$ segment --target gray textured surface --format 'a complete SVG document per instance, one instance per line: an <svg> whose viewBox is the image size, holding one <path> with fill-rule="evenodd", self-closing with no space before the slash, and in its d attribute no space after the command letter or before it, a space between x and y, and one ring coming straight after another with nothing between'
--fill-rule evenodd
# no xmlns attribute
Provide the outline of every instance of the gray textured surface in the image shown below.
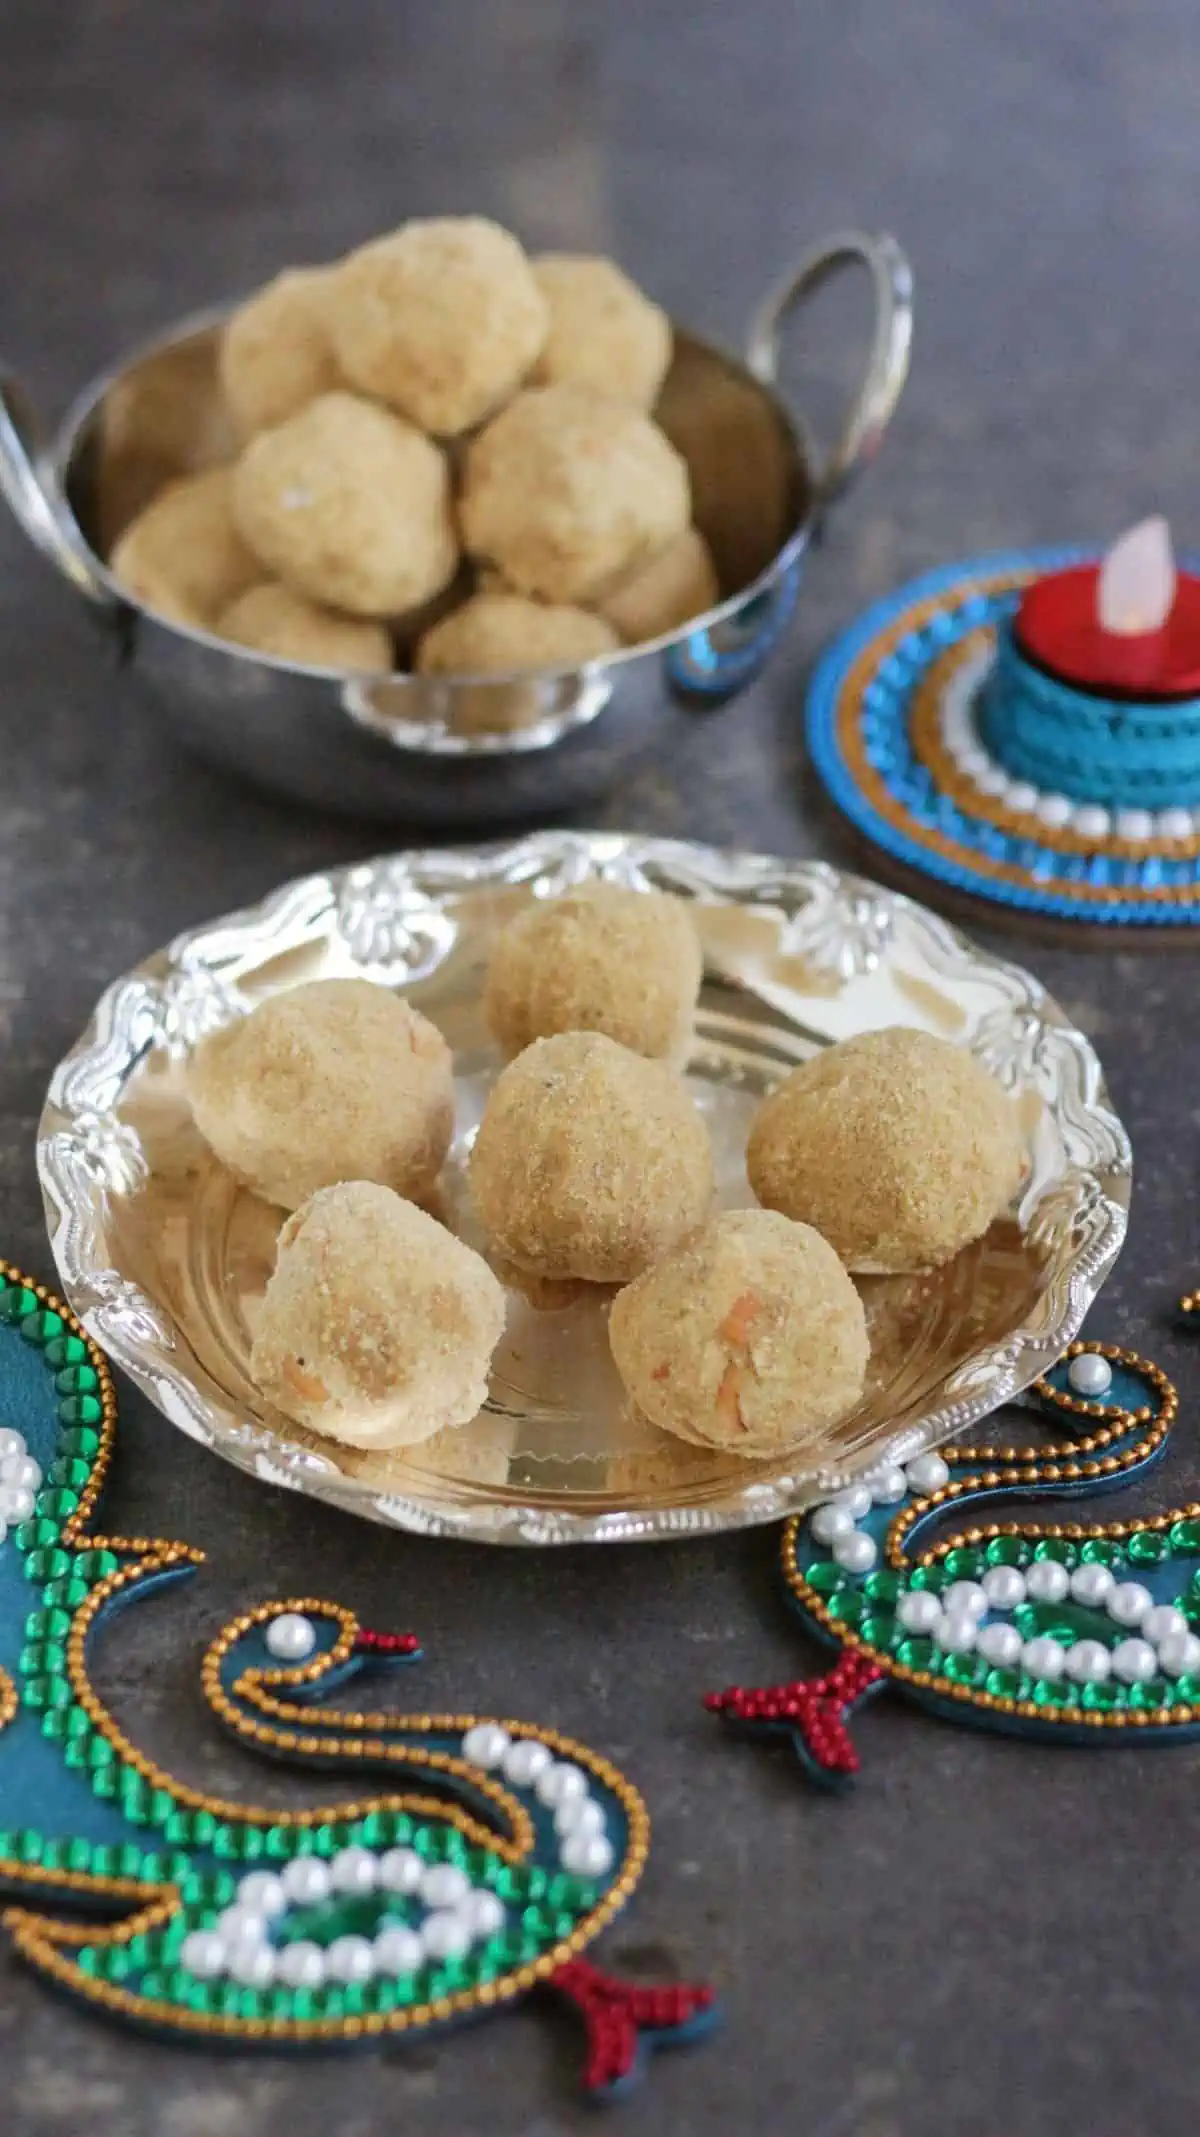
<svg viewBox="0 0 1200 2137"><path fill-rule="evenodd" d="M921 289L915 378L885 458L813 566L798 631L768 681L720 727L702 725L674 762L607 805L610 823L835 855L796 745L804 666L823 636L911 570L981 546L1102 534L1157 506L1197 543L1194 224L1200 43L1189 0L1064 7L874 0L646 0L642 6L525 0L434 6L226 0L170 10L139 0L18 2L3 13L0 192L5 351L54 410L98 365L161 321L291 260L328 254L412 211L484 208L537 242L610 246L680 314L729 339L795 243L849 219L891 224L912 250ZM630 2137L795 2129L810 2137L1066 2137L1180 2136L1194 2125L1194 1987L1200 1943L1188 1877L1200 1751L1052 1755L941 1728L888 1704L861 1725L866 1774L853 1802L814 1801L785 1762L727 1743L698 1709L705 1686L788 1673L805 1660L775 1597L769 1537L636 1554L502 1555L402 1541L260 1489L204 1459L129 1395L113 1506L121 1525L185 1533L211 1555L190 1601L150 1605L105 1646L104 1683L147 1747L192 1779L261 1792L261 1775L203 1732L194 1678L199 1645L242 1600L311 1585L430 1642L423 1684L432 1703L507 1707L574 1730L627 1766L649 1796L657 1837L647 1881L604 1948L718 1978L728 2017L719 2043L658 2063L642 2096L617 2112ZM168 934L304 868L368 851L369 833L287 814L179 760L168 737L126 717L96 641L8 526L0 524L0 1179L5 1253L47 1271L30 1141L47 1074L104 981ZM276 2137L546 2133L578 2128L570 2028L527 2011L439 2045L305 2065L212 2059L136 2044L57 2005L0 1959L0 2125L28 2137ZM1154 1324L1166 1296L1200 1267L1194 1205L1196 961L1025 948L1023 953L1099 1042L1140 1159L1131 1242L1097 1322L1180 1369L1186 1399L1195 1370ZM1195 1487L1190 1422L1156 1492Z"/></svg>

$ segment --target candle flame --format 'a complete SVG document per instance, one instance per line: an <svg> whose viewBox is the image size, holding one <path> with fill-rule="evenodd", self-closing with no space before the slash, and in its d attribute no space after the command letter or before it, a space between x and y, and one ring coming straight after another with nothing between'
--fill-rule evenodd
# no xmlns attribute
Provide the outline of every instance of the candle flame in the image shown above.
<svg viewBox="0 0 1200 2137"><path fill-rule="evenodd" d="M1176 595L1176 568L1168 523L1161 515L1142 521L1122 535L1109 550L1100 568L1097 591L1098 622L1103 630L1122 636L1138 636L1161 630L1172 612Z"/></svg>

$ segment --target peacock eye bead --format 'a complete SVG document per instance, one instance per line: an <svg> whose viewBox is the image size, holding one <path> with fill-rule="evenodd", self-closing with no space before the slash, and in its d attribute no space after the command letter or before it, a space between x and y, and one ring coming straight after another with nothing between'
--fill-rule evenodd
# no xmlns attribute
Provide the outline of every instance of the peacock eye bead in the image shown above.
<svg viewBox="0 0 1200 2137"><path fill-rule="evenodd" d="M46 1362L56 1371L81 1364L89 1358L88 1346L82 1338L73 1333L65 1333L52 1338L46 1345Z"/></svg>
<svg viewBox="0 0 1200 2137"><path fill-rule="evenodd" d="M43 1345L54 1340L65 1332L62 1316L52 1309L36 1307L35 1312L21 1317L21 1335L33 1345Z"/></svg>
<svg viewBox="0 0 1200 2137"><path fill-rule="evenodd" d="M58 1404L58 1419L63 1425L95 1427L101 1423L103 1416L103 1406L98 1396L88 1391L65 1396Z"/></svg>
<svg viewBox="0 0 1200 2137"><path fill-rule="evenodd" d="M1022 1569L1032 1560L1032 1549L1027 1539L1011 1534L1005 1534L991 1540L987 1545L985 1555L989 1566L1012 1566Z"/></svg>
<svg viewBox="0 0 1200 2137"><path fill-rule="evenodd" d="M79 1393L93 1393L99 1388L99 1377L94 1367L88 1362L67 1365L55 1372L55 1390L61 1397Z"/></svg>
<svg viewBox="0 0 1200 2137"><path fill-rule="evenodd" d="M62 1454L79 1458L90 1464L98 1453L101 1443L99 1434L92 1429L80 1427L64 1433L61 1437L59 1444Z"/></svg>
<svg viewBox="0 0 1200 2137"><path fill-rule="evenodd" d="M1103 1565L1115 1570L1124 1564L1125 1554L1120 1544L1109 1539L1092 1537L1088 1539L1080 1546L1080 1563Z"/></svg>
<svg viewBox="0 0 1200 2137"><path fill-rule="evenodd" d="M821 1560L815 1563L810 1567L806 1575L807 1581L817 1594L827 1598L837 1594L847 1583L845 1574L839 1566L830 1561Z"/></svg>

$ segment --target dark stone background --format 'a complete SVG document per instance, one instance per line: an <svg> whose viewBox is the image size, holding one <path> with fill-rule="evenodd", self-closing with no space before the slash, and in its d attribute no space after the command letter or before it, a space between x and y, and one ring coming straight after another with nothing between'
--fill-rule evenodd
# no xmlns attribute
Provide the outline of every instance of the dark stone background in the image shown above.
<svg viewBox="0 0 1200 2137"><path fill-rule="evenodd" d="M163 321L294 261L327 256L413 212L488 210L536 243L610 248L680 315L729 340L795 247L850 221L893 226L912 252L921 293L914 378L885 456L812 565L798 628L765 684L603 811L609 823L844 858L801 759L800 704L811 654L866 600L934 562L994 545L1108 535L1155 507L1198 544L1196 362L1200 43L1191 0L1092 0L1088 7L905 0L600 1L211 0L186 8L129 0L0 0L0 243L4 351L53 414L93 371ZM422 1629L430 1702L518 1710L577 1732L624 1764L649 1795L657 1838L646 1883L604 1950L718 1978L728 2023L708 2049L659 2061L643 2096L620 2111L628 2137L797 2129L807 2137L1057 2137L1180 2136L1194 2124L1197 1930L1189 1861L1200 1751L1056 1754L938 1727L889 1703L862 1722L865 1775L854 1801L813 1800L786 1761L730 1745L699 1710L704 1687L789 1673L805 1661L773 1589L770 1535L668 1549L511 1555L403 1540L252 1485L195 1450L128 1393L114 1519L202 1543L211 1563L189 1600L147 1607L104 1646L104 1685L145 1746L195 1781L246 1791L277 1785L204 1729L195 1679L199 1646L242 1601L301 1587L341 1596L372 1622ZM0 1175L5 1253L50 1275L34 1174L33 1133L48 1074L106 980L178 929L261 894L288 874L371 851L371 831L293 814L203 772L123 702L91 629L7 523L0 527ZM66 2008L0 1961L0 2125L25 2137L277 2137L543 2133L580 2129L570 2026L526 2011L441 2044L310 2063L207 2058L131 2041ZM1194 1489L1189 1362L1159 1324L1164 1302L1197 1272L1194 958L1044 947L1015 945L1099 1043L1137 1147L1139 1183L1129 1247L1093 1326L1148 1348L1183 1377L1185 1421L1158 1494ZM824 395L839 371L814 335L808 363Z"/></svg>

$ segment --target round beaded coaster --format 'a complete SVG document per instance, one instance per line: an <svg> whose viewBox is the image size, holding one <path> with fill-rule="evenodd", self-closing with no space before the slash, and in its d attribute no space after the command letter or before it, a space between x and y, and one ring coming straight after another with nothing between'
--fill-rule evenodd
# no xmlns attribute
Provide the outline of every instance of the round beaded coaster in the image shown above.
<svg viewBox="0 0 1200 2137"><path fill-rule="evenodd" d="M848 1784L859 1766L847 1721L854 1706L890 1687L943 1718L1059 1742L1094 1745L1181 1741L1200 1733L1200 1504L1187 1504L1155 1518L1107 1523L987 1521L993 1502L1092 1495L1125 1484L1162 1456L1176 1415L1177 1391L1156 1366L1119 1347L1078 1343L1030 1393L1061 1435L1049 1446L949 1444L906 1465L882 1467L783 1530L782 1571L788 1597L808 1632L839 1650L832 1668L817 1678L758 1689L736 1687L710 1696L707 1705L741 1731L790 1741L807 1776L827 1788Z"/></svg>
<svg viewBox="0 0 1200 2137"><path fill-rule="evenodd" d="M358 1792L305 1812L262 1808L205 1794L160 1767L105 1705L90 1676L93 1637L119 1611L193 1571L204 1555L184 1542L98 1533L98 1505L118 1426L107 1362L65 1306L0 1262L0 1415L18 1422L0 1431L0 1889L12 1901L0 1923L23 1961L95 2012L182 2042L268 2048L346 2045L427 2031L504 2008L535 1989L553 1990L574 2008L586 2032L585 2088L596 2097L623 2090L651 2048L692 2038L713 2018L707 1988L625 1982L594 1965L589 1947L638 1884L648 1854L649 1820L641 1798L622 1773L586 1745L521 1721L324 1704L351 1680L415 1658L415 1638L367 1631L345 1607L308 1597L257 1605L230 1622L207 1649L200 1684L209 1712L250 1750L332 1774Z"/></svg>
<svg viewBox="0 0 1200 2137"><path fill-rule="evenodd" d="M861 835L894 861L961 894L1053 921L1155 931L1161 939L1200 923L1200 810L1172 804L1150 808L1131 790L1128 807L1077 798L1013 775L990 748L986 693L1001 640L1030 579L1087 557L1081 549L1035 549L958 563L926 575L871 608L826 652L813 677L806 713L809 754L832 800Z"/></svg>

